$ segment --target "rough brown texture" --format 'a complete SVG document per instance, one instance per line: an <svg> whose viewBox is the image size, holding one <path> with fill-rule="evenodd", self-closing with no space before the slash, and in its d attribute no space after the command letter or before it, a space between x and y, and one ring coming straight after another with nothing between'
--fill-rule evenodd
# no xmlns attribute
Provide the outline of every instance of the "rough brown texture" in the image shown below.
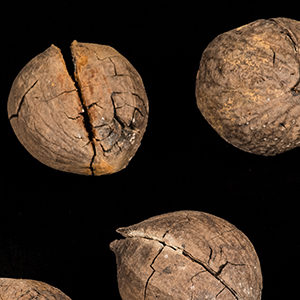
<svg viewBox="0 0 300 300"><path fill-rule="evenodd" d="M241 299L248 300L257 300L261 298L262 284L262 278L259 261L254 248L246 236L234 226L221 218L203 212L191 211L179 211L154 217L132 226L116 230L126 238L112 242L110 246L116 255L118 282L120 294L123 300L149 300L153 299L192 300L208 299L229 300Z"/></svg>
<svg viewBox="0 0 300 300"><path fill-rule="evenodd" d="M72 300L58 289L45 283L39 281L20 279L0 278L0 299L3 300Z"/></svg>
<svg viewBox="0 0 300 300"><path fill-rule="evenodd" d="M81 174L98 175L113 173L123 169L134 155L138 148L146 128L148 117L148 101L141 77L129 61L111 47L96 44L74 42L70 45L75 69L74 80L68 71L60 49L53 45L30 61L20 72L13 83L8 101L8 115L12 126L19 140L30 153L41 162L53 168L64 171Z"/></svg>
<svg viewBox="0 0 300 300"><path fill-rule="evenodd" d="M245 151L266 156L279 154L300 145L300 55L299 51L300 41L300 21L283 18L275 18L266 20L259 20L217 36L208 46L203 53L201 60L196 82L196 94L198 107L205 118L214 129L227 141L233 145Z"/></svg>

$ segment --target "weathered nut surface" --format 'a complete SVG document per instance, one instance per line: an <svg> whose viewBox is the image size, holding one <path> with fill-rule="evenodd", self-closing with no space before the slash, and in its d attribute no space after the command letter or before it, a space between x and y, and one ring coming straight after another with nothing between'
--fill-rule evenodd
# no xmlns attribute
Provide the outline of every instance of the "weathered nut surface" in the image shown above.
<svg viewBox="0 0 300 300"><path fill-rule="evenodd" d="M153 217L135 225L116 230L126 238L114 241L109 245L116 255L118 283L120 294L123 300L141 300L162 299L167 300L206 299L235 300L233 299L254 300L261 299L262 285L262 278L259 260L253 246L247 237L233 225L222 219L207 213L192 211L179 211Z"/></svg>
<svg viewBox="0 0 300 300"><path fill-rule="evenodd" d="M30 153L41 162L55 169L79 174L98 175L113 173L125 168L130 160L137 151L146 128L148 117L148 100L141 77L127 59L111 47L97 44L73 42L70 46L75 69L74 80L68 72L65 61L59 48L53 45L31 60L19 73L13 83L8 100L8 115L13 129L19 140Z"/></svg>
<svg viewBox="0 0 300 300"><path fill-rule="evenodd" d="M284 18L274 18L266 20L261 19L217 36L207 47L203 53L196 81L196 92L197 104L204 117L209 123L225 140L238 148L251 153L268 156L278 154L299 146L300 140L300 21Z"/></svg>
<svg viewBox="0 0 300 300"><path fill-rule="evenodd" d="M3 300L34 300L32 299L39 300L72 300L58 289L43 282L32 280L18 279L4 278L0 278L0 299Z"/></svg>

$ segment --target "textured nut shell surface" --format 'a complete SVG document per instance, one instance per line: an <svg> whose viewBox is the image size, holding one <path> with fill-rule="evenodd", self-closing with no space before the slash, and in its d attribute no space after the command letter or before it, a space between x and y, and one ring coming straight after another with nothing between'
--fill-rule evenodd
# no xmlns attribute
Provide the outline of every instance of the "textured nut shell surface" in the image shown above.
<svg viewBox="0 0 300 300"><path fill-rule="evenodd" d="M206 48L202 56L196 82L196 92L197 104L203 116L208 122L225 140L238 148L251 153L268 156L278 154L299 146L300 140L300 21L284 18L275 18L266 20L261 19L217 36Z"/></svg>
<svg viewBox="0 0 300 300"><path fill-rule="evenodd" d="M36 158L43 163L55 169L74 173L99 175L113 173L125 168L137 150L146 128L148 117L148 101L141 77L128 60L111 47L97 44L81 43L74 41L71 46L71 50L75 69L75 81L70 76L60 49L53 45L30 61L20 72L13 83L8 100L8 115L13 129L22 145Z"/></svg>
<svg viewBox="0 0 300 300"><path fill-rule="evenodd" d="M261 300L262 278L259 260L253 246L247 237L233 225L222 219L206 213L193 211L180 211L154 217L132 226L116 230L126 238L112 242L110 246L116 255L118 275L119 292L123 300L146 299L249 299Z"/></svg>
<svg viewBox="0 0 300 300"><path fill-rule="evenodd" d="M31 299L39 300L72 300L58 289L43 282L32 280L18 279L4 278L0 278L0 300L33 300Z"/></svg>

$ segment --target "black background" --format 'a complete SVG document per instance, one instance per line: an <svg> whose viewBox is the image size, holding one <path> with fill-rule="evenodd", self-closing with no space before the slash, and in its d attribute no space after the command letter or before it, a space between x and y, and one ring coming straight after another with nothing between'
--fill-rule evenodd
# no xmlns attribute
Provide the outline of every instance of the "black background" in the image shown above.
<svg viewBox="0 0 300 300"><path fill-rule="evenodd" d="M300 149L295 149L275 157L261 157L238 150L221 139L205 121L196 106L195 93L195 79L201 55L207 45L216 35L258 19L281 16L299 19L299 10L291 3L276 1L269 4L248 1L201 4L186 2L154 5L151 1L141 1L137 4L115 3L106 6L100 1L63 1L59 3L41 1L40 4L29 3L4 5L1 11L1 134L2 161L1 166L0 233L0 277L29 278L44 281L61 289L74 300L85 299L120 299L117 288L115 260L113 253L109 249L109 243L120 236L114 232L116 228L133 224L151 216L176 210L191 209L212 213L233 223L247 235L254 245L260 258L264 280L263 299L295 299L299 293L298 282L300 241L299 243L298 207L300 187L299 161ZM113 175L97 177L88 177L60 172L43 165L33 158L20 144L14 134L7 119L6 104L12 82L20 70L28 61L54 43L66 53L70 44L75 39L82 42L93 42L112 46L129 59L142 76L149 100L150 110L148 127L139 150L126 169Z"/></svg>

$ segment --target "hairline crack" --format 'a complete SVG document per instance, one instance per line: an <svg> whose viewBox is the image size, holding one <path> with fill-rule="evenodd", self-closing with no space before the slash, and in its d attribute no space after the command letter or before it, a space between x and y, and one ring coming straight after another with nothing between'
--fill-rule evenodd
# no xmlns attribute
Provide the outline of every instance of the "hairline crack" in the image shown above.
<svg viewBox="0 0 300 300"><path fill-rule="evenodd" d="M158 252L153 259L150 265L150 267L152 270L151 274L149 276L146 281L144 289L144 300L146 300L147 293L147 289L150 281L152 277L156 271L153 266L153 265L158 257L162 252L163 250L166 246L167 245L162 245L162 246L159 250Z"/></svg>
<svg viewBox="0 0 300 300"><path fill-rule="evenodd" d="M38 78L26 91L23 95L18 105L18 107L16 113L13 114L9 116L9 120L14 119L12 118L17 118L20 112L22 106L25 100L26 96L33 88L37 83L38 82Z"/></svg>

